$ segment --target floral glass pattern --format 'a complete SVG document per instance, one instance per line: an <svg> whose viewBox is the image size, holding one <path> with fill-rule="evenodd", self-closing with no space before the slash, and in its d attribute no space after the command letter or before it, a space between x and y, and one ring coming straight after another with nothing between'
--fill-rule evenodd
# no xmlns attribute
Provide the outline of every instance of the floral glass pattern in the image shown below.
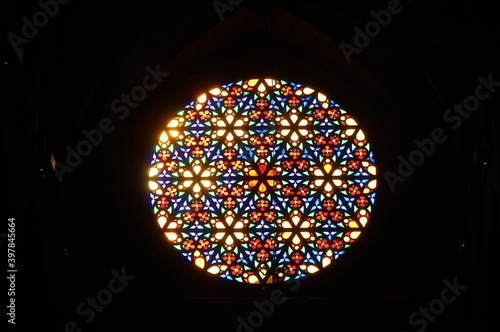
<svg viewBox="0 0 500 332"><path fill-rule="evenodd" d="M359 237L372 212L377 182L375 161L367 137L356 121L336 103L323 94L303 85L274 79L250 79L217 87L201 95L178 112L176 116L169 120L159 138L153 154L149 171L149 185L151 202L157 222L168 240L187 259L208 273L239 282L266 284L280 282L314 273L331 264Z"/></svg>

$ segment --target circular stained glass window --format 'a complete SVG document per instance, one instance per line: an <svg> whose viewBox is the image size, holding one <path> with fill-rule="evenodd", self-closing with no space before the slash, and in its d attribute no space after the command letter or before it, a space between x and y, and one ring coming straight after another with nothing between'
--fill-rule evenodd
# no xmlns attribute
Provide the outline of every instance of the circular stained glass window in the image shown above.
<svg viewBox="0 0 500 332"><path fill-rule="evenodd" d="M208 273L239 282L254 283L274 283L313 274L330 265L359 237L370 217L375 196L376 180L376 167L370 145L364 132L350 115L336 103L323 94L303 85L274 79L250 79L217 87L201 95L169 119L157 142L149 171L150 196L157 222L168 241L188 260Z"/></svg>

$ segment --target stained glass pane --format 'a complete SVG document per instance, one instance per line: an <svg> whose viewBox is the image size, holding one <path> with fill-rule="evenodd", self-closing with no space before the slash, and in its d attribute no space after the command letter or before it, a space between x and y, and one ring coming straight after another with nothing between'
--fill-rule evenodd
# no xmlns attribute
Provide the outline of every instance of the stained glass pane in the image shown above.
<svg viewBox="0 0 500 332"><path fill-rule="evenodd" d="M303 85L274 79L251 79L221 86L206 92L187 105L168 121L158 140L149 170L151 203L158 223L167 240L187 259L208 273L239 282L254 283L274 283L313 274L330 265L359 237L372 212L377 182L375 161L367 137L356 121L336 103L323 94Z"/></svg>

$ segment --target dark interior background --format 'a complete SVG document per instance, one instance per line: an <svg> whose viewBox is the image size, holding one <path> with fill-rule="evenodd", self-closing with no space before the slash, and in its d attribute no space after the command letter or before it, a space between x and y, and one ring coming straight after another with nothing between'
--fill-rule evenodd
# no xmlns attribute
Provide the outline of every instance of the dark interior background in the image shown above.
<svg viewBox="0 0 500 332"><path fill-rule="evenodd" d="M498 137L496 133L499 93L495 93L455 131L442 118L445 110L474 92L479 74L498 82L500 6L496 1L402 1L403 10L348 64L338 44L353 43L355 25L362 29L372 18L369 11L387 9L387 1L243 1L221 21L211 1L159 2L146 0L122 2L70 1L22 48L22 57L14 52L7 38L2 36L0 104L6 187L2 208L6 217L16 217L18 329L33 322L52 331L63 331L67 321L75 321L83 331L128 330L141 325L141 331L236 331L238 316L246 318L255 308L251 301L267 299L274 288L282 289L288 299L255 331L417 331L407 320L414 311L440 296L444 280L457 278L469 288L428 327L427 331L490 331L497 325L492 316L498 300L498 285L493 273L500 257L492 249L499 230ZM317 88L342 105L365 129L378 162L379 184L373 216L359 240L334 265L303 281L295 291L286 285L259 286L236 284L201 272L172 249L157 226L148 197L147 170L157 135L167 120L202 91L219 84L261 76L277 77ZM428 138L434 128L443 128L449 138L392 193L384 177L385 171L397 172L399 154L406 158L416 147L414 140ZM82 131L97 128L102 118L109 118L116 128L59 182L51 163L51 154L59 164L67 164L67 147L75 148L85 138ZM75 310L80 303L108 285L112 269L137 277L87 325ZM142 82L146 66L157 67L171 74L122 120L111 110L110 103ZM11 1L2 3L3 32L21 32L23 15L29 18L41 8L35 1Z"/></svg>

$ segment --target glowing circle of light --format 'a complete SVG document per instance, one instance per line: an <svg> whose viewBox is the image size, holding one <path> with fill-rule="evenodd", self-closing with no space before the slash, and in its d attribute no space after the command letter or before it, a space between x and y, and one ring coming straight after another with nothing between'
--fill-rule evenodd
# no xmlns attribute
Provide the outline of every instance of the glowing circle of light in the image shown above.
<svg viewBox="0 0 500 332"><path fill-rule="evenodd" d="M208 273L239 282L266 284L285 281L315 273L333 263L360 235L369 220L374 202L377 183L374 157L366 135L355 119L331 99L309 87L277 79L250 79L210 89L188 104L167 122L157 141L149 170L149 186L151 203L158 224L168 241L188 260Z"/></svg>

